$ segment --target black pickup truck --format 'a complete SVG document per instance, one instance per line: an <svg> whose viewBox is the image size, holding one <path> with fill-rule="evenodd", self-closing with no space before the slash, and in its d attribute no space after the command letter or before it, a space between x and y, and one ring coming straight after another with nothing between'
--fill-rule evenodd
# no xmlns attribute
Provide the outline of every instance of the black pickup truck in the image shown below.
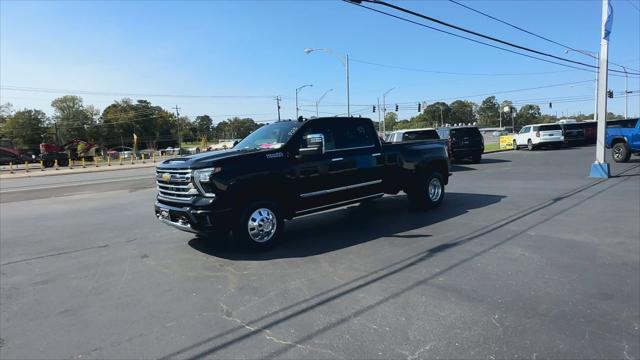
<svg viewBox="0 0 640 360"><path fill-rule="evenodd" d="M432 140L391 143L381 142L370 119L347 117L332 117L297 121L280 121L257 129L230 150L201 153L197 155L167 160L157 166L156 175L158 193L155 208L157 218L167 224L182 230L206 236L217 230L231 230L234 239L258 249L269 247L281 237L284 227L284 220L349 204L358 203L404 191L413 205L419 208L437 207L443 201L446 184L450 175L446 141Z"/></svg>

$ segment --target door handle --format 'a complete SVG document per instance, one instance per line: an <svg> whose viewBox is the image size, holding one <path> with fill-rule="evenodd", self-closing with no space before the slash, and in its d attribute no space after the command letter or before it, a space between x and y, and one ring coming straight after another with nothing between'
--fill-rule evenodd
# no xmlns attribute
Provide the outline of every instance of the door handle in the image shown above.
<svg viewBox="0 0 640 360"><path fill-rule="evenodd" d="M371 155L374 157L382 156L381 155L381 153L375 153Z"/></svg>
<svg viewBox="0 0 640 360"><path fill-rule="evenodd" d="M336 161L340 161L345 160L341 157L337 158L334 158L330 160L334 162Z"/></svg>

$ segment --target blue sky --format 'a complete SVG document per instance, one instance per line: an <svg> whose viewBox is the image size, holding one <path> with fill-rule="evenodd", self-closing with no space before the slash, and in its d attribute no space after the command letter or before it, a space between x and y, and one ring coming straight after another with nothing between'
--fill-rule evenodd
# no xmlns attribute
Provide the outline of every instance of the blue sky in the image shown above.
<svg viewBox="0 0 640 360"><path fill-rule="evenodd" d="M457 98L480 102L485 96L470 95L577 82L581 83L497 95L499 100L509 99L517 103L539 103L544 113L559 114L592 113L593 82L594 75L514 55L412 25L339 1L256 1L164 2L142 1L30 2L0 1L0 83L4 86L87 91L112 94L80 94L86 102L102 109L124 93L151 94L262 96L242 98L143 96L166 109L177 104L185 115L211 114L216 122L234 114L251 114L257 120L271 120L277 116L273 95L283 96L283 118L295 117L295 88L304 84L314 84L300 93L302 114L310 116L315 113L314 103L327 89L334 89L325 98L319 111L334 114L346 111L344 70L340 61L326 53L305 54L303 50L310 47L327 48L350 55L352 112L376 118L370 107L386 90L395 87L388 97L388 103L412 103ZM461 1L468 5L577 49L599 51L601 1ZM564 54L564 49L520 32L446 1L396 1L395 3L449 22L543 51L589 63L594 60L578 54ZM632 6L640 7L638 0L613 0L614 21L610 44L610 60L640 70L640 12ZM63 93L27 92L2 89L1 103L10 102L17 108L40 108L51 115L50 101ZM618 95L608 103L610 111L624 112L624 97ZM609 87L618 93L624 90L624 77L610 77ZM628 114L637 116L640 111L639 96L630 96ZM549 110L548 99L570 97L571 102L557 103ZM640 79L629 78L629 90L640 90ZM400 110L400 119L416 115L418 109ZM411 71L372 65L366 62L424 70Z"/></svg>

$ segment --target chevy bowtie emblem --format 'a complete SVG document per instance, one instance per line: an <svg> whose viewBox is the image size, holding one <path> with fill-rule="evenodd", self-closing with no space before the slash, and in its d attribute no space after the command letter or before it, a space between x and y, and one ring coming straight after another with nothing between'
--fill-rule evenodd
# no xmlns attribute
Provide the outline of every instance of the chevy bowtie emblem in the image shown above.
<svg viewBox="0 0 640 360"><path fill-rule="evenodd" d="M171 174L167 173L163 173L162 176L162 180L165 181L170 181L171 179Z"/></svg>

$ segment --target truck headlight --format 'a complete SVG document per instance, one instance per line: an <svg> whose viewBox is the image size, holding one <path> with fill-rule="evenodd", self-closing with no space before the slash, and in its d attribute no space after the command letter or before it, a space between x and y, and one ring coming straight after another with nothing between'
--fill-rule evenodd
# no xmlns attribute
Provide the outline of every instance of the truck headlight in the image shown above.
<svg viewBox="0 0 640 360"><path fill-rule="evenodd" d="M193 179L195 184L203 195L206 197L214 197L216 196L213 191L214 187L211 181L212 175L217 173L221 171L221 167L215 167L211 168L199 169L193 171Z"/></svg>

